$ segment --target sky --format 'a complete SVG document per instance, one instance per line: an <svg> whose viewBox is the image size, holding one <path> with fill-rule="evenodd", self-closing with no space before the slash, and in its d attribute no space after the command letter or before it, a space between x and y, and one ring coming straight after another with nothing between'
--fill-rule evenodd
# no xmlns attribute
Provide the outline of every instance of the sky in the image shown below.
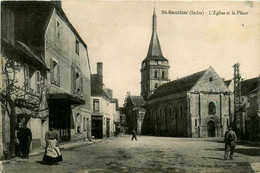
<svg viewBox="0 0 260 173"><path fill-rule="evenodd" d="M233 78L233 65L238 62L240 65L241 78L247 79L259 76L260 72L260 2L194 2L188 1L184 2L170 1L156 2L150 1L64 1L61 6L68 18L87 45L92 75L96 73L96 62L103 62L104 86L113 90L113 97L119 99L119 105L122 106L127 92L130 91L131 95L140 95L141 67L141 62L146 57L152 33L152 18L154 7L155 7L157 18L157 32L162 50L163 56L169 60L169 77L171 81L206 69L212 66L219 76L227 80ZM187 15L182 15L172 14L173 11L188 11ZM218 16L213 12L219 12ZM166 15L163 11L167 11Z"/></svg>

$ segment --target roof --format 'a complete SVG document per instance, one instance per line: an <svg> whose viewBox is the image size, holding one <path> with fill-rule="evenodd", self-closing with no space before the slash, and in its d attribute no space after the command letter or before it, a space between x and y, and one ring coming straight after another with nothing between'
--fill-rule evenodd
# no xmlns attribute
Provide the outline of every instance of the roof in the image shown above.
<svg viewBox="0 0 260 173"><path fill-rule="evenodd" d="M32 51L40 57L44 54L44 46L45 32L51 16L55 8L58 14L70 28L77 37L84 47L87 48L87 46L76 30L70 22L61 7L56 3L52 1L6 1L0 3L12 9L15 13L15 39L20 41L27 45Z"/></svg>
<svg viewBox="0 0 260 173"><path fill-rule="evenodd" d="M14 45L7 40L5 38L1 37L1 47L3 51L4 49L4 55L9 57L10 58L19 60L20 62L27 63L27 64L40 70L48 71L49 70L44 61L39 57L32 52L30 48L27 47L24 43L17 41L16 41ZM17 55L18 56L13 56L13 55Z"/></svg>
<svg viewBox="0 0 260 173"><path fill-rule="evenodd" d="M228 86L229 86L232 81L233 80L227 80L223 82Z"/></svg>
<svg viewBox="0 0 260 173"><path fill-rule="evenodd" d="M152 36L150 42L149 48L148 51L147 56L144 61L153 59L154 60L162 60L167 61L167 59L163 57L162 52L160 45L160 44L157 33L156 16L155 12L154 11L153 18L153 27Z"/></svg>
<svg viewBox="0 0 260 173"><path fill-rule="evenodd" d="M141 107L144 103L145 102L142 96L133 96L131 95L129 96L133 103L135 107Z"/></svg>
<svg viewBox="0 0 260 173"><path fill-rule="evenodd" d="M109 99L112 99L112 95L111 97L110 95L107 88L104 87L103 84L100 80L98 76L99 75L93 74L91 76L91 96L103 96Z"/></svg>
<svg viewBox="0 0 260 173"><path fill-rule="evenodd" d="M255 90L258 86L258 77L254 77L256 78L252 78L250 79L244 80L240 82L241 86L241 94L242 96L250 94L251 92Z"/></svg>
<svg viewBox="0 0 260 173"><path fill-rule="evenodd" d="M55 102L59 101L61 102L65 102L69 103L73 105L78 105L85 104L85 100L83 100L83 99L72 95L67 93L49 93L48 95L48 99L50 100L54 100Z"/></svg>
<svg viewBox="0 0 260 173"><path fill-rule="evenodd" d="M148 100L150 100L168 95L182 92L186 92L190 90L196 83L206 71L207 70L203 70L203 71L198 72L184 77L170 82L164 84L158 87L155 91L149 98Z"/></svg>

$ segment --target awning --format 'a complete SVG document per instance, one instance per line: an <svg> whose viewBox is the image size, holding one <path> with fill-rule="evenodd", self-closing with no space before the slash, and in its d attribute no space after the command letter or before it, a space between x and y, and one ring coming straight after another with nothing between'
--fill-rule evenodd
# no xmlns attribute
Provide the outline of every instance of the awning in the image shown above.
<svg viewBox="0 0 260 173"><path fill-rule="evenodd" d="M83 99L72 95L67 93L49 93L48 96L48 100L52 101L52 100L56 102L57 101L70 104L73 105L81 105L85 104L85 100L83 100Z"/></svg>

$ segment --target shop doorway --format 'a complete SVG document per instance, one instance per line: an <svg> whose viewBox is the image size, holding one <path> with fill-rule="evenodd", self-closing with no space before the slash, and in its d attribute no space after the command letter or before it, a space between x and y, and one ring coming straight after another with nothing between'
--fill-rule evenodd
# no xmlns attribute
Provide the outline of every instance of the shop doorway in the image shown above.
<svg viewBox="0 0 260 173"><path fill-rule="evenodd" d="M91 121L92 125L92 136L93 136L97 139L102 139L103 137L103 117L99 116L92 116L92 123Z"/></svg>

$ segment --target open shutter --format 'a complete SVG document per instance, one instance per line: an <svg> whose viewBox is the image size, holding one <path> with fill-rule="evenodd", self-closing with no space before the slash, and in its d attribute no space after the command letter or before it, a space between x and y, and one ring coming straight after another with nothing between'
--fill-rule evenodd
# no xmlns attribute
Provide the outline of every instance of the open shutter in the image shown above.
<svg viewBox="0 0 260 173"><path fill-rule="evenodd" d="M50 73L51 83L55 82L54 81L54 63L52 59L50 59Z"/></svg>
<svg viewBox="0 0 260 173"><path fill-rule="evenodd" d="M60 85L60 65L57 65L57 83L59 87Z"/></svg>
<svg viewBox="0 0 260 173"><path fill-rule="evenodd" d="M72 91L73 95L76 88L76 85L75 78L76 80L75 75L76 75L75 71L75 67L72 66Z"/></svg>
<svg viewBox="0 0 260 173"><path fill-rule="evenodd" d="M83 76L81 76L80 79L80 86L81 94L83 94Z"/></svg>

